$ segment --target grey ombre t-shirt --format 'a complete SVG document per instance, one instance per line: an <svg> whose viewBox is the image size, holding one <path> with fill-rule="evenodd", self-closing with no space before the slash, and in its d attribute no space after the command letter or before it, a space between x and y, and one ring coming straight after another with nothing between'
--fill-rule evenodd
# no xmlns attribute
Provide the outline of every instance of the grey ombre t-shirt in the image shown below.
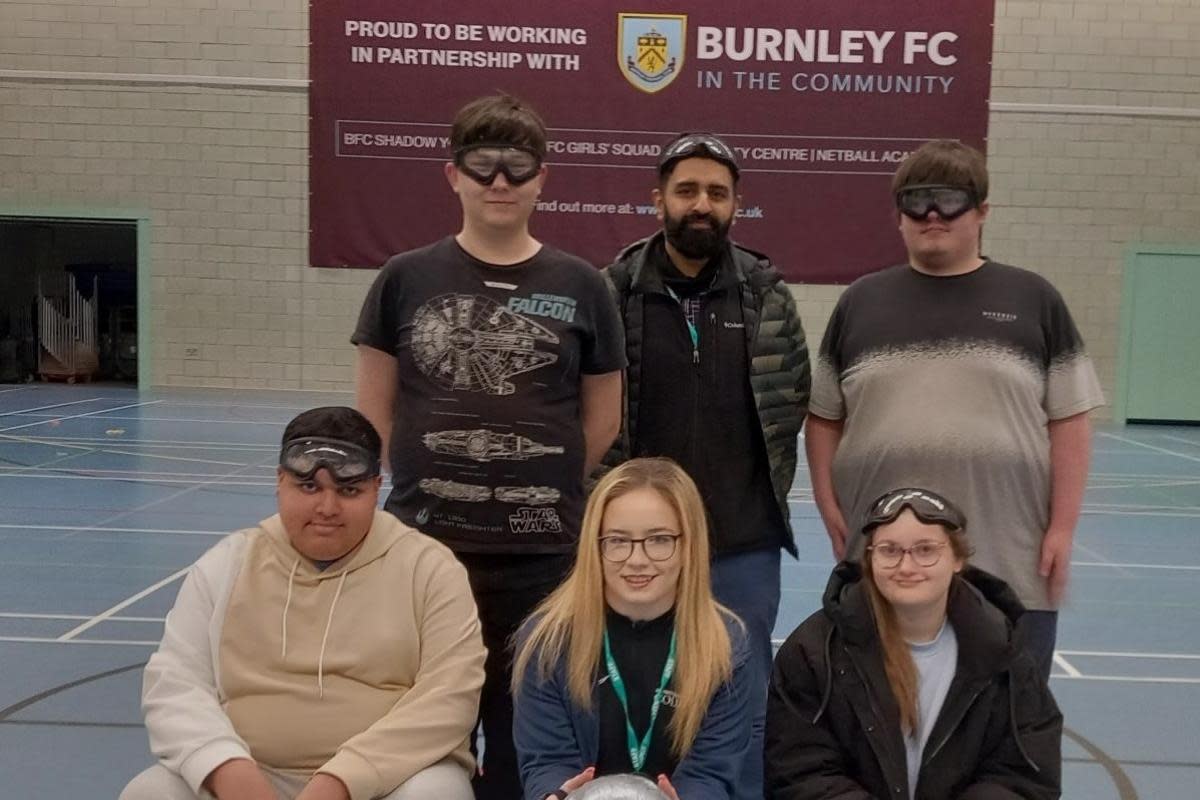
<svg viewBox="0 0 1200 800"><path fill-rule="evenodd" d="M963 508L975 551L972 563L1005 579L1029 609L1048 609L1045 580L1037 575L1041 543L1049 520L1050 478L1048 422L1085 412L1105 402L1091 361L1061 295L1044 278L1026 270L989 261L975 271L959 276L931 277L902 264L861 278L843 293L829 322L815 367L810 414L846 423L833 466L834 485L851 534L851 554L861 552L861 526L869 504L882 493L903 486L922 486L944 495Z"/></svg>

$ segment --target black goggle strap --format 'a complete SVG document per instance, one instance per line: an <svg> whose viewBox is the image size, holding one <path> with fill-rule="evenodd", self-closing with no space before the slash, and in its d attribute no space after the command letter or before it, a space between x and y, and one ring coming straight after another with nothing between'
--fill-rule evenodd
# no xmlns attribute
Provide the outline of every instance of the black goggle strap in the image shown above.
<svg viewBox="0 0 1200 800"><path fill-rule="evenodd" d="M312 478L319 469L326 468L334 480L340 482L361 480L380 474L380 463L378 457L359 445L339 440L322 437L304 437L287 442L281 451L280 466L297 477L306 480Z"/></svg>
<svg viewBox="0 0 1200 800"><path fill-rule="evenodd" d="M910 509L920 521L926 524L938 524L954 530L961 530L966 525L961 512L947 501L930 492L918 489L900 489L889 493L877 501L869 513L863 530L868 532L879 526L893 522L905 508Z"/></svg>

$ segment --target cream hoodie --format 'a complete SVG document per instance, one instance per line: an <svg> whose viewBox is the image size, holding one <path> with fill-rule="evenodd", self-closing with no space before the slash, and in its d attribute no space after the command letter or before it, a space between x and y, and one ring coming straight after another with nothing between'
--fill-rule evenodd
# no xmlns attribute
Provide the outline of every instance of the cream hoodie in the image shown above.
<svg viewBox="0 0 1200 800"><path fill-rule="evenodd" d="M390 792L417 772L448 756L471 770L468 736L475 723L485 654L466 573L448 549L378 510L370 531L359 547L321 572L291 547L278 515L223 540L194 564L167 619L162 643L146 667L142 702L153 752L196 791L211 771L229 758L249 758L273 768L303 775L325 771L345 783L353 800L364 800Z"/></svg>

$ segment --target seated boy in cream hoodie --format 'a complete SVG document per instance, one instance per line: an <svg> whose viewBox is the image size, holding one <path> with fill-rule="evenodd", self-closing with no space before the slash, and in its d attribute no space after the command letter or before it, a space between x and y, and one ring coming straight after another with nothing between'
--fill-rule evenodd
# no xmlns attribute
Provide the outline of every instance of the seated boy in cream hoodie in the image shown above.
<svg viewBox="0 0 1200 800"><path fill-rule="evenodd" d="M225 538L193 565L166 620L163 640L144 671L143 706L151 747L160 762L134 778L120 800L235 800L365 800L369 798L471 800L469 734L475 724L485 656L476 610L465 572L448 549L378 509L381 441L372 425L354 409L330 406L301 413L285 428L277 482L278 514Z"/></svg>

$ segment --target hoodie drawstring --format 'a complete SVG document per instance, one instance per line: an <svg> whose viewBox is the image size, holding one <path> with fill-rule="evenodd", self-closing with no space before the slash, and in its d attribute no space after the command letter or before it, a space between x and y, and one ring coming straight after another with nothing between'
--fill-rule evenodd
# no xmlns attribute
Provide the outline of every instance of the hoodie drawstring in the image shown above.
<svg viewBox="0 0 1200 800"><path fill-rule="evenodd" d="M296 559L289 574L288 589L282 616L282 632L281 659L286 658L287 636L287 621L288 613L292 596L294 577L300 564L300 560Z"/></svg>
<svg viewBox="0 0 1200 800"><path fill-rule="evenodd" d="M323 661L326 649L327 640L331 627L335 609L344 585L347 573L344 569L339 579L336 591L331 604L330 609L321 644L318 661L318 681L319 697L323 699L324 695L323 676Z"/></svg>

